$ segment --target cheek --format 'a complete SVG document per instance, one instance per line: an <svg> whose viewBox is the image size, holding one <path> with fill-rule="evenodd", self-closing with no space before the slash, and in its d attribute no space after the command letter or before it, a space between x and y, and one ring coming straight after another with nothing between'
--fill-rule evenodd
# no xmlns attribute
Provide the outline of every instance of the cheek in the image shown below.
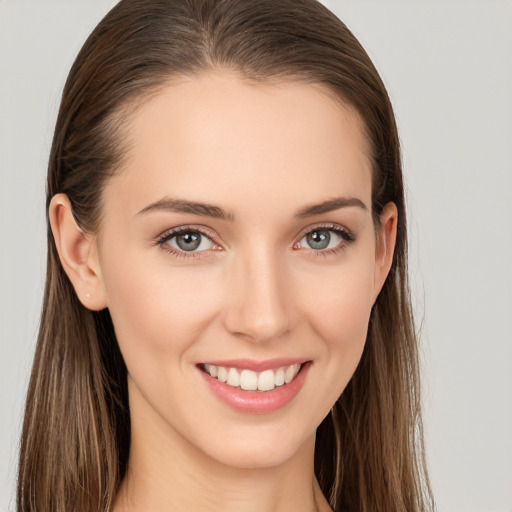
<svg viewBox="0 0 512 512"><path fill-rule="evenodd" d="M322 338L336 344L344 340L348 342L353 339L361 338L362 334L366 334L370 311L373 304L373 262L361 260L338 268L326 275L311 281L307 289L299 292L303 299L304 307L308 312L313 324L322 334Z"/></svg>
<svg viewBox="0 0 512 512"><path fill-rule="evenodd" d="M362 257L339 267L329 275L314 281L315 285L310 286L308 293L301 293L303 304L302 311L309 319L309 325L314 331L315 336L322 341L322 358L326 363L323 376L330 385L327 402L327 411L338 398L349 381L358 365L365 345L373 299L373 259Z"/></svg>
<svg viewBox="0 0 512 512"><path fill-rule="evenodd" d="M184 352L192 345L203 329L213 316L217 305L215 287L208 284L216 281L210 276L207 280L200 269L172 268L161 261L166 258L156 258L145 261L136 257L130 258L125 254L122 259L106 262L104 276L108 299L108 305L120 347L129 369L132 359L137 365L139 360L146 358L162 363L176 362L176 356Z"/></svg>

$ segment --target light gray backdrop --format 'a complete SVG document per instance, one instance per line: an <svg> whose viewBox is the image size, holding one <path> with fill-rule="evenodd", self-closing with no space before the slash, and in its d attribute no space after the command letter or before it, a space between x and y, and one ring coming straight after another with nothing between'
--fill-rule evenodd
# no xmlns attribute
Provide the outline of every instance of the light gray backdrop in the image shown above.
<svg viewBox="0 0 512 512"><path fill-rule="evenodd" d="M410 215L412 284L418 319L422 327L426 437L431 474L440 512L512 512L512 55L512 2L505 0L380 0L372 1L326 0L326 4L350 27L370 53L383 76L395 106L403 145ZM37 329L45 264L44 175L61 88L73 59L89 32L114 2L105 0L0 0L0 499L0 511L14 510L13 493L20 422Z"/></svg>

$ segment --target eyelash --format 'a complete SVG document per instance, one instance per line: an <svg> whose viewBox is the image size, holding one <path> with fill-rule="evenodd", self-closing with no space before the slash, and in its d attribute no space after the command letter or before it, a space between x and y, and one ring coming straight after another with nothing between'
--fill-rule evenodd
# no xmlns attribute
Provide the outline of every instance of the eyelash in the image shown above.
<svg viewBox="0 0 512 512"><path fill-rule="evenodd" d="M187 252L178 250L166 243L180 234L193 232L205 237L217 246L221 246L215 242L215 236L213 232L205 228L191 225L187 225L168 230L159 236L155 243L162 249L177 258L187 260L192 258L197 260L208 256L207 251L194 251Z"/></svg>
<svg viewBox="0 0 512 512"><path fill-rule="evenodd" d="M180 259L188 260L192 258L197 260L208 256L208 250L198 251L190 251L190 252L178 250L168 244L169 241L180 234L193 232L205 237L218 247L221 247L215 240L215 234L211 231L203 227L189 225L171 229L161 234L156 241L156 245L160 246L162 250L167 252ZM341 226L330 224L318 225L304 231L293 245L295 247L307 235L315 231L325 230L333 233L340 237L342 240L338 245L330 249L316 250L310 248L308 251L312 257L326 257L326 256L340 253L356 240L356 236Z"/></svg>
<svg viewBox="0 0 512 512"><path fill-rule="evenodd" d="M334 247L329 249L317 250L310 248L308 251L310 257L319 258L337 254L347 249L350 244L356 241L356 235L341 226L333 224L321 224L303 231L298 240L294 245L298 244L307 235L316 231L328 231L335 234L341 238L341 241Z"/></svg>

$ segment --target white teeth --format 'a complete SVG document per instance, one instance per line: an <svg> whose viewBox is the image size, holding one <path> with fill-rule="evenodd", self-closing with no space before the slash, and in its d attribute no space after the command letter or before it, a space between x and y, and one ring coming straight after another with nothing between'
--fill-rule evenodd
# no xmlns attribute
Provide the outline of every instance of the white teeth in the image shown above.
<svg viewBox="0 0 512 512"><path fill-rule="evenodd" d="M292 365L288 367L287 367L284 373L284 380L287 385L294 377L298 371L297 365Z"/></svg>
<svg viewBox="0 0 512 512"><path fill-rule="evenodd" d="M222 382L234 387L240 387L244 390L250 390L269 391L278 386L290 383L300 370L301 365L295 364L286 367L282 367L275 369L269 369L259 373L246 369L239 371L238 369L212 365L210 364L205 364L204 369L208 374Z"/></svg>
<svg viewBox="0 0 512 512"><path fill-rule="evenodd" d="M240 387L245 390L256 390L258 387L258 377L255 371L248 370L244 369L241 373L240 380Z"/></svg>
<svg viewBox="0 0 512 512"><path fill-rule="evenodd" d="M220 382L225 382L227 381L228 373L227 369L224 367L217 367L217 377Z"/></svg>
<svg viewBox="0 0 512 512"><path fill-rule="evenodd" d="M274 389L275 385L275 376L273 370L266 370L261 373L258 377L258 390L262 391L266 391Z"/></svg>
<svg viewBox="0 0 512 512"><path fill-rule="evenodd" d="M240 384L240 375L236 369L231 367L228 371L227 384L234 387L238 387Z"/></svg>
<svg viewBox="0 0 512 512"><path fill-rule="evenodd" d="M284 368L280 368L276 371L275 378L275 385L278 386L282 386L285 382L285 375Z"/></svg>

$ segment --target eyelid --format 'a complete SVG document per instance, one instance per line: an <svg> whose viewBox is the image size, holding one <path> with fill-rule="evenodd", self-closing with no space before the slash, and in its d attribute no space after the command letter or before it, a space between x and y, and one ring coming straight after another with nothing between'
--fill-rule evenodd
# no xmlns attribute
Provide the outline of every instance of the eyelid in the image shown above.
<svg viewBox="0 0 512 512"><path fill-rule="evenodd" d="M167 241L181 233L194 231L209 239L217 248L216 250L224 250L222 244L218 242L218 236L212 229L202 225L184 225L171 228L166 230L156 237L155 244L160 246L164 250L179 258L188 259L197 259L211 256L212 249L197 251L185 251L175 248L168 244L164 247ZM327 249L316 250L312 248L300 248L301 252L303 250L316 256L325 256L339 252L345 249L347 245L356 240L356 235L351 231L342 225L333 223L319 223L308 226L302 230L293 243L293 247L296 251L296 245L308 234L314 231L323 229L334 232L344 240L335 247Z"/></svg>
<svg viewBox="0 0 512 512"><path fill-rule="evenodd" d="M303 229L300 233L296 238L296 243L302 239L307 234L319 229L323 229L330 230L335 232L342 233L351 241L355 241L356 235L352 231L340 224L332 223L326 222L328 223L320 223L311 225Z"/></svg>
<svg viewBox="0 0 512 512"><path fill-rule="evenodd" d="M321 223L319 224L311 225L301 231L301 233L297 238L293 245L294 250L302 252L309 258L321 258L339 254L347 249L350 244L356 241L356 236L352 231L341 225L332 223ZM303 238L304 238L310 233L317 230L324 230L331 231L341 238L341 241L334 247L317 250L312 248L302 247L298 246Z"/></svg>
<svg viewBox="0 0 512 512"><path fill-rule="evenodd" d="M212 250L216 252L224 249L222 245L217 241L218 237L216 233L208 227L201 225L183 225L168 229L157 236L154 243L162 249L178 259L195 260L211 256L211 252ZM168 241L181 233L185 233L188 232L196 232L208 239L217 248L198 251L185 251L174 247L166 243Z"/></svg>
<svg viewBox="0 0 512 512"><path fill-rule="evenodd" d="M218 241L218 236L212 229L202 225L184 225L171 228L166 230L156 237L156 241L161 243L166 240L172 237L184 232L195 231L208 238L217 245L221 245Z"/></svg>

